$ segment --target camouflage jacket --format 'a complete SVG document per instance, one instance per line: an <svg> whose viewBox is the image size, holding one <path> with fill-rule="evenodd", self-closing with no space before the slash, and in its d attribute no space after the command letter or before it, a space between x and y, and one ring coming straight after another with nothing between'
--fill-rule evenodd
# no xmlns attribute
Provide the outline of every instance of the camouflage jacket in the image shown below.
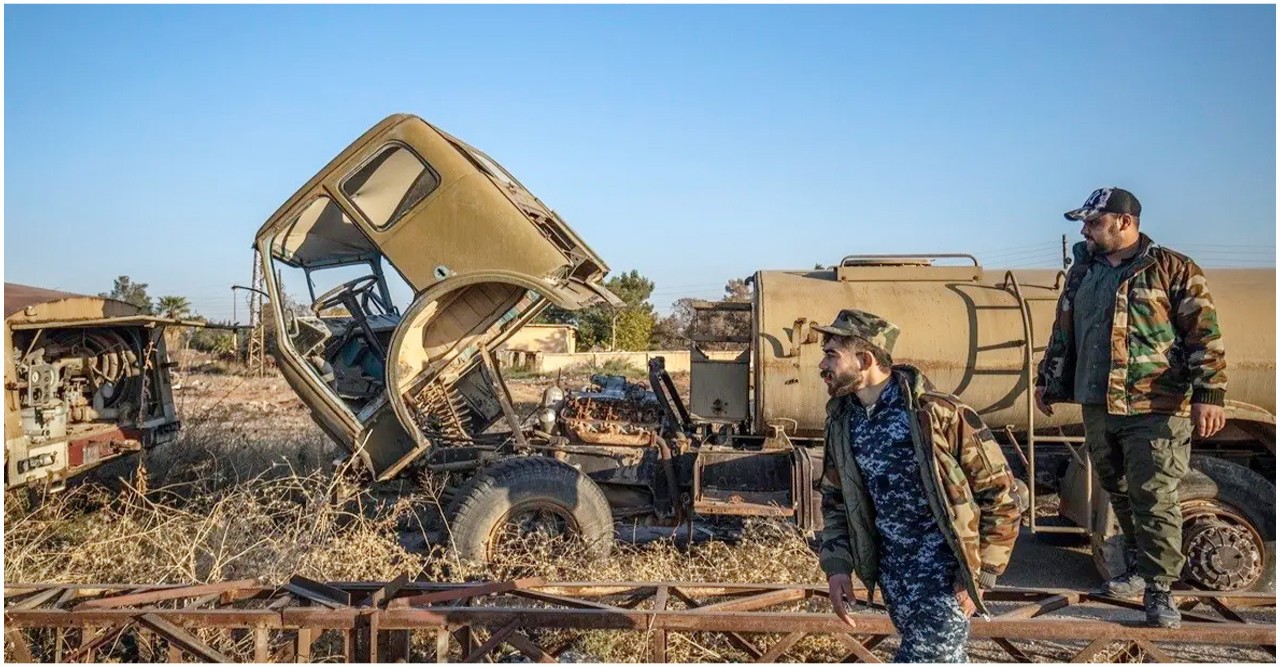
<svg viewBox="0 0 1280 667"><path fill-rule="evenodd" d="M1223 405L1226 391L1225 352L1214 304L1201 269L1190 258L1154 244L1145 234L1141 234L1138 259L1131 265L1116 295L1111 334L1111 364L1107 388L1108 414L1129 415L1152 413L1189 416L1191 403ZM1038 372L1037 387L1044 390L1046 403L1075 401L1076 342L1073 321L1073 301L1092 260L1083 241L1073 248L1075 259L1059 301L1051 336Z"/></svg>
<svg viewBox="0 0 1280 667"><path fill-rule="evenodd" d="M1019 531L1020 513L1014 494L1014 479L998 445L977 414L953 396L931 390L921 372L908 365L894 365L891 380L898 383L907 401L912 439L930 509L958 562L958 575L977 602L980 588L991 588L1007 566ZM879 579L880 537L875 527L875 509L851 450L849 426L850 411L858 399L852 394L828 401L823 473L821 487L824 525L820 545L820 564L827 575L855 573L873 594ZM979 600L980 613L987 613Z"/></svg>

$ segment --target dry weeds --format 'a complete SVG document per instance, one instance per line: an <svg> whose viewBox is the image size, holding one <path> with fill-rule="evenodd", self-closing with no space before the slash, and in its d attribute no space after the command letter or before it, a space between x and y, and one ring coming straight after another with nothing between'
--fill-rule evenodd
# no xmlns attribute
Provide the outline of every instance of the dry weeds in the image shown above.
<svg viewBox="0 0 1280 667"><path fill-rule="evenodd" d="M460 581L537 575L547 580L728 581L771 583L821 581L820 570L804 537L788 525L749 523L737 545L711 541L683 549L667 539L640 546L618 545L611 559L593 562L571 544L532 542L488 565L459 562L443 547L439 522L447 479L427 476L413 486L365 484L348 464L334 465L343 455L311 422L278 378L192 375L179 394L184 426L179 442L152 451L140 472L127 465L108 469L91 481L45 498L10 492L4 506L5 582L96 583L202 583L251 577L276 585L296 574L319 580L389 580L403 573L423 581ZM589 633L579 638L577 649L597 660L614 661L644 660L643 642L622 641L612 633ZM716 640L692 635L672 641L672 659L721 660L736 653ZM249 643L218 638L215 645L235 655L248 655ZM145 658L147 648L134 646L118 657Z"/></svg>
<svg viewBox="0 0 1280 667"><path fill-rule="evenodd" d="M6 582L98 583L197 583L261 577L266 584L280 584L296 573L317 580L390 580L403 573L422 581L502 580L520 576L539 576L548 581L689 581L761 583L818 583L825 580L807 537L789 523L746 522L736 543L711 541L685 547L665 539L638 546L618 543L611 558L593 562L572 545L531 541L488 565L457 562L446 549L438 521L448 480L435 476L393 485L368 485L347 465L333 465L343 455L307 418L299 403L278 378L193 375L181 392L183 430L180 441L151 453L144 473L129 481L88 483L53 496L33 499L22 493L7 493L4 511L4 578ZM648 659L648 641L639 633L585 632L573 641L571 653L592 662L642 662ZM667 659L682 662L748 661L750 657L720 634L670 633ZM838 661L847 651L833 639L807 636L789 652L789 660ZM212 646L242 661L252 659L251 637L200 632ZM119 642L103 659L138 661L164 660L155 647L132 640ZM425 658L434 652L434 635L416 633L414 657ZM327 640L316 643L316 660L336 656L341 644ZM541 632L534 638L547 647L572 638L563 632ZM790 605L789 609L827 610L823 598ZM973 646L974 659L1000 659L1001 653ZM753 636L751 640L762 650L782 636ZM896 644L891 638L875 651L885 657ZM47 640L32 647L51 656ZM519 388L533 400L540 388Z"/></svg>

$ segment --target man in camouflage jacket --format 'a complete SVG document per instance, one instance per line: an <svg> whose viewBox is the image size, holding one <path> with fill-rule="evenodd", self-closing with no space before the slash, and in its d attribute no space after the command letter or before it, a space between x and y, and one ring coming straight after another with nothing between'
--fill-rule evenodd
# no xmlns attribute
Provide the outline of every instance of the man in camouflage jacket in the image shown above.
<svg viewBox="0 0 1280 667"><path fill-rule="evenodd" d="M1013 494L1014 480L1000 449L976 413L952 396L931 390L921 372L908 365L892 365L891 352L898 335L897 327L872 314L844 309L830 327L814 327L825 335L820 370L832 398L828 403L822 488L823 527L819 561L828 578L830 597L837 616L852 624L845 605L854 602L850 574L855 574L865 583L870 601L878 584L901 640L896 662L964 662L969 629L967 617L975 612L987 613L980 596L1007 567L1018 532L1020 513Z"/></svg>
<svg viewBox="0 0 1280 667"><path fill-rule="evenodd" d="M1176 487L1188 470L1192 425L1201 438L1211 437L1225 425L1225 351L1214 305L1203 272L1190 258L1159 246L1139 231L1141 206L1134 194L1119 188L1102 188L1093 193L1082 207L1065 213L1066 219L1081 221L1085 242L1077 243L1037 381L1036 398L1042 412L1052 415L1054 402L1081 403L1086 441L1101 484L1108 493L1126 542L1126 571L1104 583L1103 591L1118 598L1143 594L1149 624L1176 628L1181 617L1169 598L1169 586L1179 578L1185 559L1182 553L1182 519Z"/></svg>

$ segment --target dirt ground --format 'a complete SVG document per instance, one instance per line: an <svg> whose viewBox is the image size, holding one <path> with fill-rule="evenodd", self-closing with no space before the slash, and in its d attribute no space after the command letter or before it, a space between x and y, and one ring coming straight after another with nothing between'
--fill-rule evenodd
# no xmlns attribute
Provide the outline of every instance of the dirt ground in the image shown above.
<svg viewBox="0 0 1280 667"><path fill-rule="evenodd" d="M278 376L262 378L192 373L185 376L177 395L184 418L208 421L221 417L226 427L240 429L248 438L263 443L277 443L266 449L297 464L316 464L331 456L342 457L307 416L305 408ZM1013 562L1001 581L1003 586L1089 590L1095 588L1100 582L1086 543L1036 537L1025 530L1018 542ZM587 377L540 378L526 377L507 381L518 413L523 415L536 407L545 388L557 380L564 388L577 389L587 384ZM1272 662L1274 658L1261 650L1188 645L1173 649L1171 653L1176 659L1202 662ZM1079 617L1138 620L1142 612L1116 609L1097 605L1081 605L1066 613ZM974 642L972 657L977 660L1003 660L1008 658L991 642ZM1275 623L1274 610L1248 611L1245 616L1254 622ZM675 378L681 393L687 396L688 378L684 376ZM1034 655L1039 642L1021 642L1020 646ZM289 446L317 450L307 455L288 451ZM1044 644L1042 648L1064 646Z"/></svg>

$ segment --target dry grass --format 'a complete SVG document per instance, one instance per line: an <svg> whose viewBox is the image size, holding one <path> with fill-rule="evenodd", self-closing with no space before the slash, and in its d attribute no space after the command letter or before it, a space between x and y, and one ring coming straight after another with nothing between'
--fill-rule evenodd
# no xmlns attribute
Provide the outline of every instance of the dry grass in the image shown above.
<svg viewBox="0 0 1280 667"><path fill-rule="evenodd" d="M811 584L826 581L806 536L789 523L750 520L744 524L741 537L734 542L710 541L683 548L671 540L658 540L638 547L619 543L609 559L590 561L580 551L567 550L563 544L534 541L523 545L519 552L505 554L489 566L465 565L454 570L470 577L502 579L536 576L548 581L644 581L721 582L776 584ZM543 631L537 635L543 645L558 645L576 636L571 649L582 659L593 662L622 663L647 662L650 658L648 637L641 633ZM668 660L672 662L749 662L753 657L732 644L722 633L668 633ZM806 637L789 652L788 659L806 662L833 662L849 653L837 640L821 636ZM779 611L827 611L828 606L824 598L775 607ZM752 635L750 640L762 652L784 635ZM680 608L681 603L673 600L671 608Z"/></svg>
<svg viewBox="0 0 1280 667"><path fill-rule="evenodd" d="M276 584L295 573L318 579L382 579L419 571L422 556L409 553L399 544L397 520L409 512L409 500L371 508L375 501L365 493L350 493L339 476L328 477L316 472L303 475L262 475L220 487L201 479L142 492L137 483L123 484L118 493L96 485L85 485L35 504L15 495L5 504L5 581L80 583L206 582L257 577Z"/></svg>
<svg viewBox="0 0 1280 667"><path fill-rule="evenodd" d="M5 582L98 583L201 583L250 577L278 585L296 573L316 580L389 580L403 573L423 581L497 580L536 575L548 580L713 581L761 583L812 583L824 580L806 537L788 523L748 522L736 543L706 542L685 548L665 539L639 546L618 544L611 558L594 562L572 544L530 541L491 564L460 563L445 549L438 519L447 479L427 476L414 484L370 485L346 465L333 465L343 455L306 417L300 405L278 378L191 375L179 395L184 425L180 441L152 452L144 472L130 480L88 483L36 501L21 493L7 494L4 513ZM647 660L647 644L638 634L580 633L572 650L592 661L633 662ZM747 656L718 635L671 634L669 659L689 662L740 660ZM807 638L792 653L810 660L837 660L845 651L821 638ZM251 656L251 642L223 634L207 636L214 647L245 660ZM164 659L150 646L124 643L108 655L123 660ZM424 656L433 651L434 637L414 637ZM570 636L548 632L539 637L553 645ZM132 471L116 468L105 477Z"/></svg>
<svg viewBox="0 0 1280 667"><path fill-rule="evenodd" d="M7 493L4 511L4 578L6 582L96 583L196 583L260 577L268 584L280 584L296 573L317 580L389 580L403 573L424 581L498 580L537 575L545 580L818 583L825 580L806 536L788 523L747 522L735 543L706 542L683 548L669 539L636 546L619 543L610 558L594 562L572 544L530 541L488 565L458 562L445 549L439 517L448 480L437 475L397 484L369 484L347 466L333 464L344 455L307 419L305 410L279 378L191 374L179 395L184 427L179 442L158 449L146 460L146 472L129 482L91 483L34 502L24 493ZM573 639L571 654L592 662L642 662L648 659L648 638L641 633L544 631L533 636L545 647ZM668 660L682 662L750 661L748 655L719 634L669 633ZM790 650L788 660L828 662L842 658L847 650L826 636L810 636ZM115 661L164 661L164 654L144 639L127 636L99 658ZM251 636L198 632L213 647L243 662L252 659ZM543 385L528 380L511 383L518 404L535 403ZM427 659L434 652L434 634L415 633L414 659ZM969 652L975 660L1005 659L989 642L973 642ZM329 636L316 644L315 660L334 659L341 643ZM50 638L37 634L32 648L41 656L52 657ZM815 599L781 608L827 611L825 599ZM782 635L750 637L763 650ZM897 645L891 638L875 650L886 658ZM675 380L686 393L688 376ZM131 472L119 468L100 477Z"/></svg>

